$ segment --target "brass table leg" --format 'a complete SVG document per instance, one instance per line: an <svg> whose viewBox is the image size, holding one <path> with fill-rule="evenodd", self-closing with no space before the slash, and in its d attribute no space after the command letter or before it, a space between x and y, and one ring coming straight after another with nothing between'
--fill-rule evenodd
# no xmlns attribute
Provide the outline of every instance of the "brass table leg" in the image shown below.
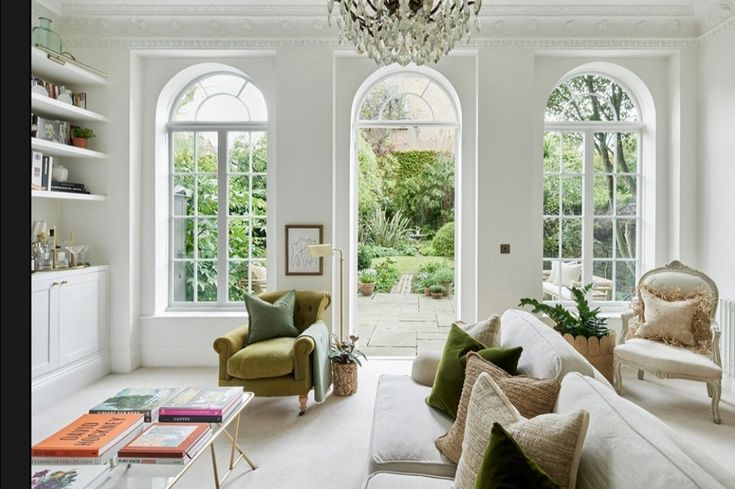
<svg viewBox="0 0 735 489"><path fill-rule="evenodd" d="M238 413L236 421L235 432L234 438L225 428L223 432L231 440L230 455L228 470L221 479L219 478L216 461L214 442L210 444L215 482L216 489L220 489L221 486L232 472L234 468L241 460L245 460L253 471L257 468L237 443L236 438L239 432L240 414ZM236 459L234 458L235 450L239 451L239 455Z"/></svg>

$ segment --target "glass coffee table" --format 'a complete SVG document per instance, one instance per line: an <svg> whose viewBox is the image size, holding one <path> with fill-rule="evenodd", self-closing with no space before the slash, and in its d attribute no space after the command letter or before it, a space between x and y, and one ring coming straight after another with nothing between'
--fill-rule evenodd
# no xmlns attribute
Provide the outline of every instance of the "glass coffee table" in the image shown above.
<svg viewBox="0 0 735 489"><path fill-rule="evenodd" d="M228 419L220 423L210 423L212 435L206 443L193 458L183 465L169 464L136 464L116 463L110 467L110 478L98 487L98 489L168 489L174 487L195 461L204 456L206 452L210 451L215 488L219 489L232 472L239 462L244 461L255 471L256 466L237 443L237 439L242 411L246 407L255 395L251 392L244 392L243 401L240 405ZM223 436L229 439L230 454L227 472L220 477L218 469L214 442ZM227 431L234 424L234 432Z"/></svg>

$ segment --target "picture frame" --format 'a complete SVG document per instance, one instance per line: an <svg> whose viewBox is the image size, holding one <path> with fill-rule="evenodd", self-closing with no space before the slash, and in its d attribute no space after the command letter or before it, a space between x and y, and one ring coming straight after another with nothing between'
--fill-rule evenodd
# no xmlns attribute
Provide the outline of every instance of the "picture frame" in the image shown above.
<svg viewBox="0 0 735 489"><path fill-rule="evenodd" d="M319 224L313 225L285 225L286 259L286 275L323 275L323 257L312 257L307 246L315 244L321 244L323 241L323 225Z"/></svg>
<svg viewBox="0 0 735 489"><path fill-rule="evenodd" d="M37 138L54 142L61 144L69 144L69 123L66 121L47 119L39 116L37 119Z"/></svg>

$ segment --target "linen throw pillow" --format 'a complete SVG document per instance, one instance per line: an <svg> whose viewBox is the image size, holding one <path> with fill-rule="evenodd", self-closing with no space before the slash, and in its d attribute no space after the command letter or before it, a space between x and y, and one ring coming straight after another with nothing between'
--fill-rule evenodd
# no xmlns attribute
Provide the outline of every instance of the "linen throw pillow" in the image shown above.
<svg viewBox="0 0 735 489"><path fill-rule="evenodd" d="M584 440L589 422L589 413L582 408L563 414L549 413L527 420L521 416L489 374L483 372L479 376L473 388L468 409L462 451L455 477L454 489L474 489L475 484L491 434L492 426L496 422L502 425L518 444L528 458L535 462L544 472L564 489L574 489Z"/></svg>
<svg viewBox="0 0 735 489"><path fill-rule="evenodd" d="M644 322L640 324L635 333L635 337L654 339L670 340L688 346L694 345L695 341L692 326L694 316L697 311L698 302L697 298L677 301L667 301L657 297L642 287L640 294L644 304Z"/></svg>
<svg viewBox="0 0 735 489"><path fill-rule="evenodd" d="M426 399L426 403L455 419L464 382L465 362L464 356L471 351L477 351L479 355L495 364L510 374L515 374L522 347L518 347L510 349L494 348L487 348L453 323L450 328L441 359L438 364L436 374L430 395Z"/></svg>
<svg viewBox="0 0 735 489"><path fill-rule="evenodd" d="M471 336L482 343L487 347L496 347L500 346L500 317L497 315L492 315L488 318L472 324L459 320L454 323Z"/></svg>
<svg viewBox="0 0 735 489"><path fill-rule="evenodd" d="M510 401L523 417L530 418L552 411L560 388L560 383L555 379L539 379L527 376L512 376L474 352L469 352L466 359L465 379L458 407L456 420L447 433L435 439L435 446L452 462L457 463L461 457L467 410L474 385L480 374L484 372L490 375Z"/></svg>
<svg viewBox="0 0 735 489"><path fill-rule="evenodd" d="M537 464L527 457L517 443L497 421L492 427L490 441L485 451L484 457L479 469L474 489L500 488L507 489L526 489L530 488L543 489L560 489L559 485L548 476Z"/></svg>
<svg viewBox="0 0 735 489"><path fill-rule="evenodd" d="M249 326L247 344L251 344L276 337L295 337L300 334L294 324L293 317L295 301L295 288L280 297L272 304L261 299L255 295L246 294L244 299L249 319Z"/></svg>

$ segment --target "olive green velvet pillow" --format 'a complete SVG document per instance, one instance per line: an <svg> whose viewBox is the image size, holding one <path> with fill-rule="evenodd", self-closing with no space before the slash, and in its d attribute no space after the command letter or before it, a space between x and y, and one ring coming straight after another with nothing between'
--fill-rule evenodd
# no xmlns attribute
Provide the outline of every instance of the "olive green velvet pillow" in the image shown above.
<svg viewBox="0 0 735 489"><path fill-rule="evenodd" d="M474 489L500 488L507 489L560 489L560 485L552 479L534 462L526 456L518 444L499 423L495 422L492 427L490 440L481 463L475 483Z"/></svg>
<svg viewBox="0 0 735 489"><path fill-rule="evenodd" d="M452 323L444 348L441 360L438 365L431 393L426 399L427 404L445 413L455 420L464 382L466 362L465 355L471 351L475 351L483 358L493 363L513 376L517 373L517 366L522 350L522 346L506 349L496 347L488 348L483 344L472 337L456 325Z"/></svg>
<svg viewBox="0 0 735 489"><path fill-rule="evenodd" d="M295 327L293 318L295 301L295 290L292 289L280 297L272 304L259 298L255 295L245 294L245 304L249 318L249 326L247 344L251 344L276 337L295 337L299 335L299 330Z"/></svg>

